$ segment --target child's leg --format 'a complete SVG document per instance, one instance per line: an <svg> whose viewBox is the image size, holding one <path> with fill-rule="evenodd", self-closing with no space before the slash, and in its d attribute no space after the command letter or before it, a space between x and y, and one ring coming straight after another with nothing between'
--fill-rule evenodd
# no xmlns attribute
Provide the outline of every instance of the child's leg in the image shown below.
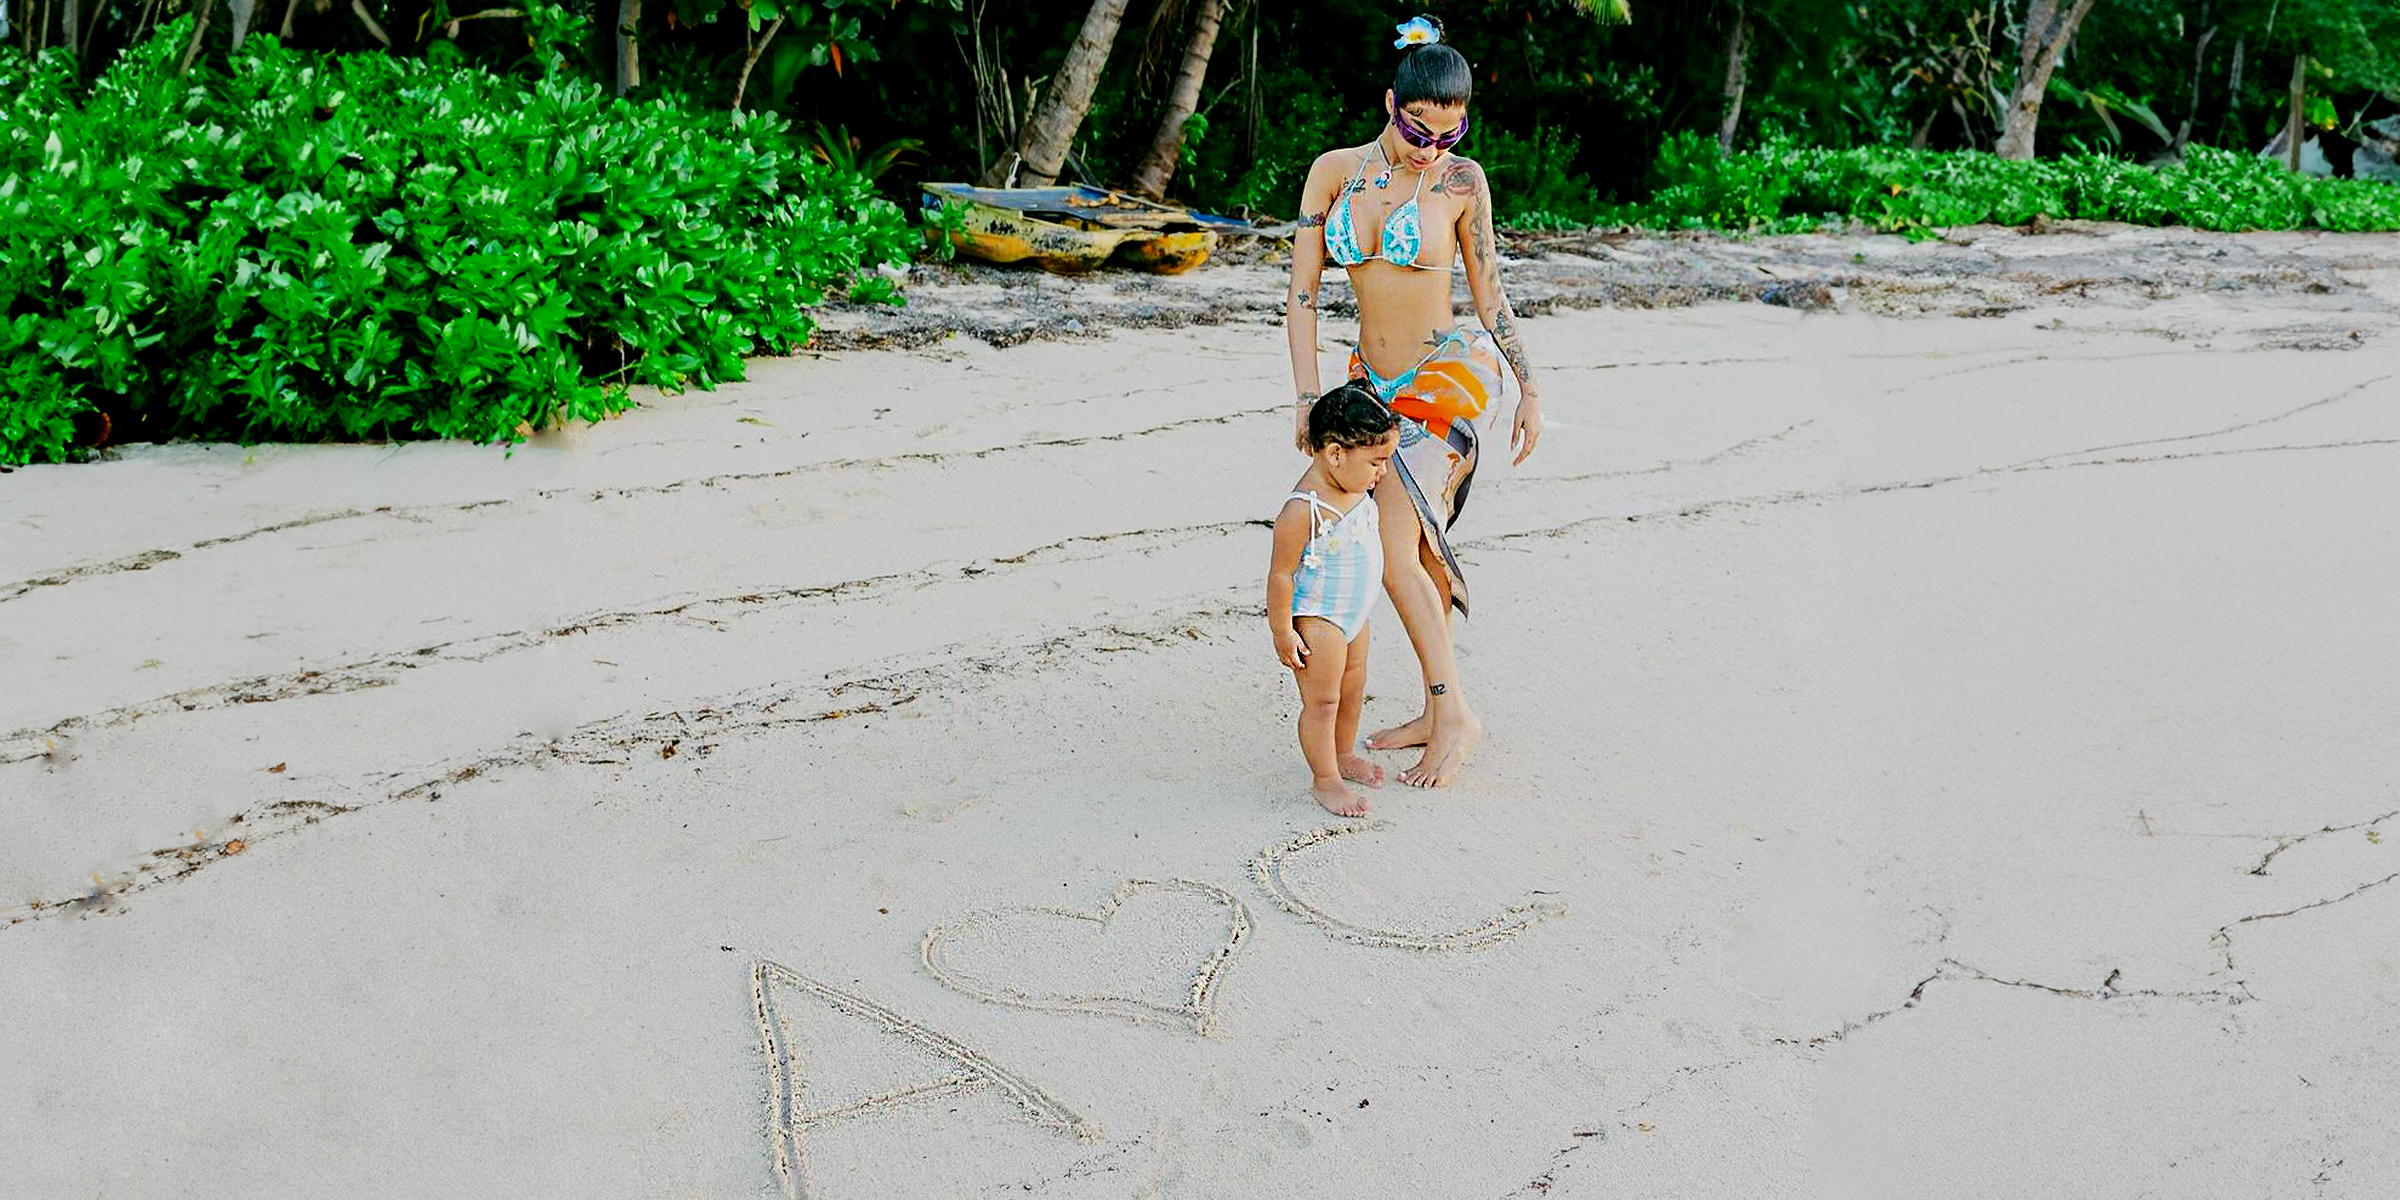
<svg viewBox="0 0 2400 1200"><path fill-rule="evenodd" d="M1335 743L1342 778L1379 788L1385 778L1382 766L1357 754L1357 733L1362 713L1371 626L1363 626L1348 645L1335 730Z"/></svg>
<svg viewBox="0 0 2400 1200"><path fill-rule="evenodd" d="M1336 733L1348 664L1348 647L1338 627L1321 618L1304 616L1295 619L1295 626L1309 650L1304 666L1296 672L1302 703L1298 726L1300 747L1312 773L1312 796L1329 811L1342 816L1363 816L1368 808L1365 798L1343 783Z"/></svg>

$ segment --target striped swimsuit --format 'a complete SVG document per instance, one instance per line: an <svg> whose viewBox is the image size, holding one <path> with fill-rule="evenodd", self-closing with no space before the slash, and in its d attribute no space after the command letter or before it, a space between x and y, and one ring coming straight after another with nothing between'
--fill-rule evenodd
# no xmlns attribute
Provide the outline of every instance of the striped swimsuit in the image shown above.
<svg viewBox="0 0 2400 1200"><path fill-rule="evenodd" d="M1372 496L1362 496L1346 514L1319 499L1314 492L1295 491L1286 499L1302 499L1310 505L1311 536L1294 577L1293 616L1317 616L1336 625L1346 639L1354 640L1364 627L1382 583L1384 561L1379 520Z"/></svg>

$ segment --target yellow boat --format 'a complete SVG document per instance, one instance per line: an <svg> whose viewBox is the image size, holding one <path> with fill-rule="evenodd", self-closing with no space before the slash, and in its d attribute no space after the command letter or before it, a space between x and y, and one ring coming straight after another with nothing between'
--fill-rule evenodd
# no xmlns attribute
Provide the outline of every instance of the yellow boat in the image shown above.
<svg viewBox="0 0 2400 1200"><path fill-rule="evenodd" d="M1218 230L1252 230L1244 223L1091 187L987 189L956 183L922 184L927 209L963 202L965 220L949 237L960 253L995 263L1030 263L1058 273L1087 273L1112 261L1153 274L1178 274L1203 264L1218 243Z"/></svg>

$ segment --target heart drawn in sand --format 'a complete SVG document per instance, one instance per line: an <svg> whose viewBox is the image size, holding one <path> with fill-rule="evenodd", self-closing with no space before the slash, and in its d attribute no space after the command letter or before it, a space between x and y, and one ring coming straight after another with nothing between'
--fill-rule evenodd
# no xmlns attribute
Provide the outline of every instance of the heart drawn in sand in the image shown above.
<svg viewBox="0 0 2400 1200"><path fill-rule="evenodd" d="M935 979L958 992L992 1003L1031 1010L1088 1013L1174 1027L1188 1026L1204 1036L1215 1032L1218 990L1231 959L1244 945L1252 928L1248 911L1239 899L1224 889L1199 881L1130 879L1120 884L1098 910L1082 911L1048 907L1027 907L980 911L928 930L921 945L921 960ZM1095 990L1039 990L994 979L990 968L962 967L953 946L971 938L1003 939L1011 932L1027 930L1053 920L1086 923L1097 928L1058 927L1059 933L1106 938L1113 920L1130 901L1173 900L1180 895L1222 910L1223 932L1215 944L1198 949L1195 968L1180 983L1180 1002ZM1002 960L1031 961L1033 956L1003 955Z"/></svg>

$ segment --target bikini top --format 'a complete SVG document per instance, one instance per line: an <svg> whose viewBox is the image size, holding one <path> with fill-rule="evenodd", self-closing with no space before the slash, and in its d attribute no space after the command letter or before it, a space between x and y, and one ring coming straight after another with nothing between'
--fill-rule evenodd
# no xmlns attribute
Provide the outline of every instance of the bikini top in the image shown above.
<svg viewBox="0 0 2400 1200"><path fill-rule="evenodd" d="M1447 266L1417 262L1422 250L1422 218L1420 204L1424 175L1418 175L1415 194L1386 215L1379 239L1379 253L1370 255L1361 251L1351 209L1351 196L1365 187L1365 158L1362 154L1359 170L1345 181L1341 193L1329 211L1323 232L1328 256L1339 267L1356 267L1376 257L1397 266L1428 270L1445 270Z"/></svg>

